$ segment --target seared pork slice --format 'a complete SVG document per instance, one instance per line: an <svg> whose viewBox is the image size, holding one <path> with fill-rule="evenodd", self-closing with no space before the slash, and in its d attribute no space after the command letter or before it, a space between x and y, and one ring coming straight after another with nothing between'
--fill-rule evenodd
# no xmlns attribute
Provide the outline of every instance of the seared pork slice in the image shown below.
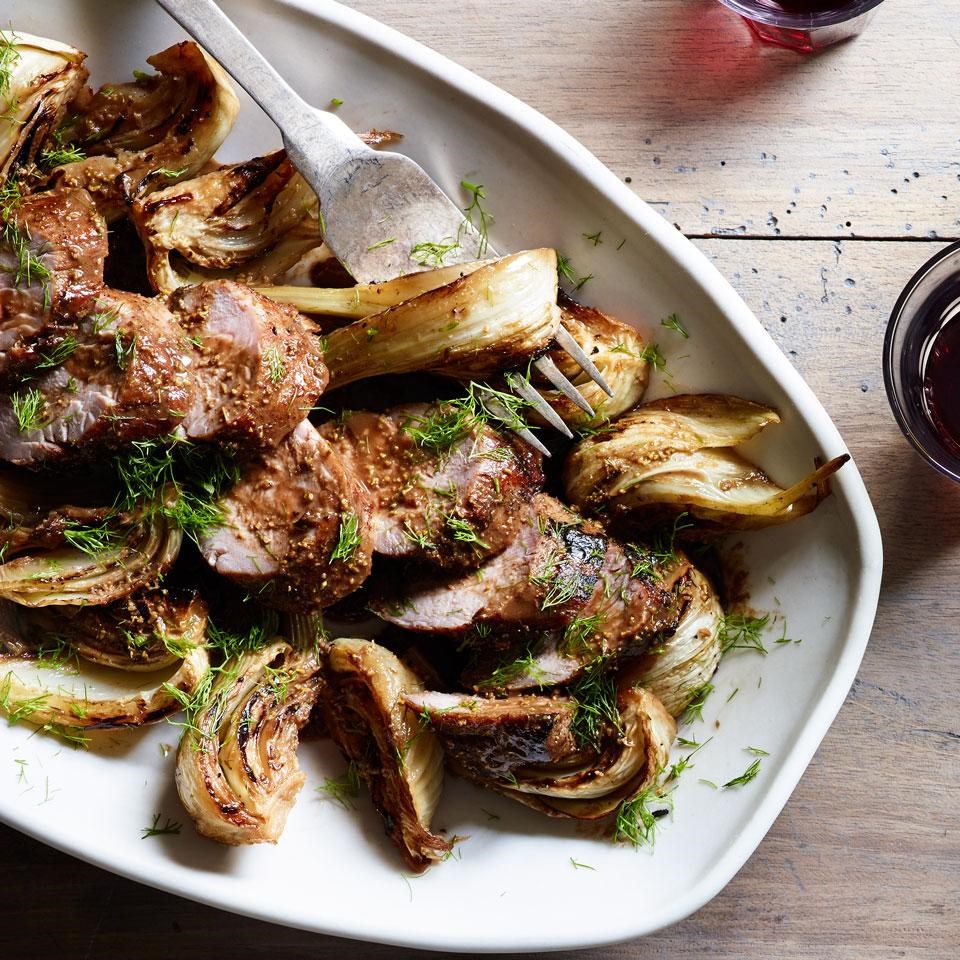
<svg viewBox="0 0 960 960"><path fill-rule="evenodd" d="M643 653L654 636L674 630L679 620L681 602L672 589L673 585L690 567L685 559L664 572L660 579L634 574L634 565L620 544L609 541L597 590L582 612L580 627L587 621L582 637L571 636L568 628L567 644L572 653L585 648L588 658L602 652L623 655Z"/></svg>
<svg viewBox="0 0 960 960"><path fill-rule="evenodd" d="M464 686L486 693L511 693L569 684L578 678L601 656L620 661L645 655L651 647L673 634L687 605L686 595L673 589L675 583L685 584L691 567L685 558L657 572L657 578L633 576L633 566L620 545L609 540L598 582L588 603L563 628L475 629L466 634L461 646L470 655L459 679Z"/></svg>
<svg viewBox="0 0 960 960"><path fill-rule="evenodd" d="M96 211L86 190L71 189L30 196L3 209L4 223L0 237L0 372L4 372L10 361L10 351L23 346L55 317L75 315L86 308L103 287L104 260L107 253L107 231L103 219Z"/></svg>
<svg viewBox="0 0 960 960"><path fill-rule="evenodd" d="M376 599L374 609L384 619L408 630L458 634L478 623L556 626L569 622L594 594L608 542L598 525L585 521L549 495L539 494L523 510L520 528L508 548L475 571L463 575L429 576L407 582Z"/></svg>
<svg viewBox="0 0 960 960"><path fill-rule="evenodd" d="M191 362L190 347L176 321L161 301L106 289L95 299L68 339L58 363L0 399L0 458L15 464L28 465L59 458L65 455L89 457L135 440L165 435L177 426L192 402L193 384L188 372Z"/></svg>
<svg viewBox="0 0 960 960"><path fill-rule="evenodd" d="M570 684L601 656L619 661L644 655L655 642L659 643L673 633L688 602L683 589L692 568L684 555L656 566L642 565L650 572L642 575L619 544L611 540L607 544L597 584L588 602L562 628L544 629L533 626L501 628L480 625L464 635L460 648L469 656L459 679L463 686L486 693L504 694Z"/></svg>
<svg viewBox="0 0 960 960"><path fill-rule="evenodd" d="M443 404L409 404L382 413L356 412L321 427L321 432L372 493L373 501L374 552L392 557L416 557L447 568L470 568L505 549L513 540L520 525L522 509L542 485L543 478L538 455L524 445L516 445L488 427L479 425L465 431L463 436L443 452L422 446L417 437L430 422L447 415Z"/></svg>
<svg viewBox="0 0 960 960"><path fill-rule="evenodd" d="M226 524L202 535L200 545L205 559L218 573L258 595L259 600L275 608L302 612L322 609L354 591L370 575L372 539L369 498L363 488L309 421L304 420L280 445L249 462L239 481L220 502Z"/></svg>
<svg viewBox="0 0 960 960"><path fill-rule="evenodd" d="M170 296L169 303L200 354L194 375L197 393L184 418L183 427L190 439L236 441L266 449L276 445L301 422L325 388L329 378L319 340L314 336L312 324L291 307L272 302L246 286L222 279L182 288Z"/></svg>
<svg viewBox="0 0 960 960"><path fill-rule="evenodd" d="M533 765L555 765L560 767L585 762L591 753L580 748L573 733L575 702L568 697L516 696L498 699L477 698L466 694L410 691L404 695L404 703L421 716L429 717L430 726L440 739L449 762L459 772L466 772L473 779L515 782L516 772Z"/></svg>
<svg viewBox="0 0 960 960"><path fill-rule="evenodd" d="M411 692L404 697L405 705L426 715L439 737L453 768L462 775L550 815L594 821L609 816L625 801L640 796L654 785L668 762L670 745L676 733L676 723L650 691L607 678L606 683L606 708L602 717L584 708L574 689L569 697L514 696L504 700L486 701L433 693Z"/></svg>

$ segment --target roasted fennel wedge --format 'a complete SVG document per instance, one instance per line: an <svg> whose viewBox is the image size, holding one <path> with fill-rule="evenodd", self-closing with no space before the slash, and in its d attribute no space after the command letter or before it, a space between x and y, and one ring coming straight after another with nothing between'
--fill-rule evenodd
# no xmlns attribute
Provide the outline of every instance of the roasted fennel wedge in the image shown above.
<svg viewBox="0 0 960 960"><path fill-rule="evenodd" d="M4 87L0 101L4 114L0 120L0 181L26 171L49 166L56 160L55 144L44 152L43 146L45 139L63 119L69 102L75 98L89 74L83 64L86 55L70 46L57 41L10 30L0 30L0 43L5 51L3 72Z"/></svg>
<svg viewBox="0 0 960 960"><path fill-rule="evenodd" d="M180 657L165 669L146 673L111 669L90 663L79 656L71 633L44 629L36 620L33 612L0 600L0 711L12 722L23 721L75 742L82 742L84 729L132 727L157 721L179 709L181 697L190 696L206 671L209 663L207 651L202 645L185 646Z"/></svg>
<svg viewBox="0 0 960 960"><path fill-rule="evenodd" d="M463 380L487 377L509 368L523 367L553 340L560 322L557 293L556 252L544 247L499 259L451 282L330 332L324 359L331 372L330 389L379 374L429 371Z"/></svg>
<svg viewBox="0 0 960 960"><path fill-rule="evenodd" d="M207 621L207 605L198 593L191 591L171 591L164 587L139 591L107 605L65 606L47 606L23 613L39 630L66 639L79 658L89 662L131 672L148 672L166 668L188 655L193 648L204 644Z"/></svg>
<svg viewBox="0 0 960 960"><path fill-rule="evenodd" d="M451 283L484 266L492 264L493 260L482 260L412 273L379 283L359 284L349 287L319 287L284 285L258 287L259 292L279 302L290 304L303 313L356 319L369 316Z"/></svg>
<svg viewBox="0 0 960 960"><path fill-rule="evenodd" d="M159 189L133 203L129 214L145 246L148 277L155 292L166 295L182 285L215 278L228 278L253 284L273 283L305 254L321 244L317 200L304 180L293 168L282 150L271 154L226 166Z"/></svg>
<svg viewBox="0 0 960 960"><path fill-rule="evenodd" d="M594 363L613 392L611 397L562 349L552 349L548 355L564 375L570 379L594 410L594 415L590 416L561 392L544 383L535 382L537 389L561 418L572 427L603 429L607 423L639 403L647 389L651 366L657 359L657 355L635 328L601 312L561 297L560 302L563 325ZM530 418L540 421L539 416L533 411Z"/></svg>
<svg viewBox="0 0 960 960"><path fill-rule="evenodd" d="M719 531L750 530L787 522L812 511L829 493L827 479L849 459L848 454L835 458L785 489L734 449L780 418L774 410L732 395L680 395L648 403L626 414L601 433L581 441L571 450L564 467L564 488L569 501L587 512L599 512L640 529L664 523L686 512L708 529Z"/></svg>
<svg viewBox="0 0 960 960"><path fill-rule="evenodd" d="M673 633L660 641L642 657L626 668L625 675L632 683L643 686L656 696L673 717L679 717L715 672L721 657L720 631L724 614L715 590L705 575L692 566L676 587L683 607L680 621Z"/></svg>
<svg viewBox="0 0 960 960"><path fill-rule="evenodd" d="M208 675L191 697L182 698L188 716L177 753L176 784L181 800L200 834L225 844L238 845L277 841L305 778L295 758L301 729L309 718L321 681L315 652L296 650L279 637L263 647L231 658Z"/></svg>
<svg viewBox="0 0 960 960"><path fill-rule="evenodd" d="M0 597L28 607L55 605L80 606L109 603L155 583L174 564L182 543L184 532L171 520L157 512L136 521L130 526L105 535L102 550L69 546L25 554L0 565Z"/></svg>
<svg viewBox="0 0 960 960"><path fill-rule="evenodd" d="M103 216L111 222L126 214L129 201L196 173L211 159L233 126L240 104L223 69L196 44L188 41L176 44L146 59L159 72L140 76L132 82L110 84L80 98L71 105L71 117L58 133L58 142L79 157L56 167L49 180L53 186L86 187Z"/></svg>
<svg viewBox="0 0 960 960"><path fill-rule="evenodd" d="M440 797L443 781L443 753L435 734L405 702L404 697L424 688L421 679L389 650L369 640L337 639L329 647L325 668L328 684L322 698L323 715L332 737L366 782L375 806L383 819L386 831L411 870L418 872L449 854L452 842L431 831L431 821Z"/></svg>

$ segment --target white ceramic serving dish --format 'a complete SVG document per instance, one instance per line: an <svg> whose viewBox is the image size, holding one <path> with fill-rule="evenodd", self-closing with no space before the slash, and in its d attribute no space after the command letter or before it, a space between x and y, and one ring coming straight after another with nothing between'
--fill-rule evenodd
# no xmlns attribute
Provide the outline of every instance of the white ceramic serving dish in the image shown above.
<svg viewBox="0 0 960 960"><path fill-rule="evenodd" d="M233 911L314 931L418 947L467 951L543 950L580 947L636 937L677 921L709 901L745 863L783 807L842 703L861 660L874 618L881 574L881 545L876 518L854 463L836 477L833 496L809 518L744 539L752 604L786 614L788 633L804 642L772 647L768 657L741 651L725 659L703 717L686 736L714 735L676 791L674 819L662 821L655 851L620 846L457 781L449 781L436 824L469 838L460 845L462 856L408 881L366 800L352 813L322 799L312 788L344 767L330 744L305 744L299 754L309 778L279 845L234 850L198 838L187 822L181 835L140 839L155 814L186 821L173 786L173 755L163 758L160 743L175 743L177 730L167 724L115 738L115 749L98 752L73 751L21 727L0 726L0 819L51 845L129 878ZM814 457L842 454L845 445L821 405L735 292L703 255L567 134L524 104L419 44L334 2L232 0L223 6L299 91L317 105L341 97L340 113L354 128L387 127L405 133L402 145L454 197L463 176L484 183L496 222L491 239L501 251L548 244L564 251L580 273L594 273L583 298L636 325L661 345L673 383L681 390L732 392L776 405L784 424L768 430L752 451L778 477L790 482L808 470ZM57 37L87 50L94 83L124 78L151 53L182 37L181 31L147 0L7 0L3 17L20 30ZM280 144L270 124L246 98L239 122L222 155L242 159ZM748 744L770 751L756 780L744 788L716 792L697 780L727 781L749 766ZM658 323L678 311L691 335L685 342ZM582 236L599 231L605 242L596 248ZM571 857L595 869L575 869Z"/></svg>

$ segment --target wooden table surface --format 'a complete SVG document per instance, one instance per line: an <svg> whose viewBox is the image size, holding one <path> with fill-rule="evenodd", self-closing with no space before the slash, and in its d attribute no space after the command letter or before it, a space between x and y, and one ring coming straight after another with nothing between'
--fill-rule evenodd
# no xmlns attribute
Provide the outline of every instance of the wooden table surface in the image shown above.
<svg viewBox="0 0 960 960"><path fill-rule="evenodd" d="M534 0L355 0L354 6L432 46L532 104L570 131L704 251L735 286L825 404L856 458L879 515L886 549L886 571L874 635L847 701L793 797L751 860L721 894L693 917L646 939L588 954L614 958L851 959L960 957L960 722L956 703L960 677L960 490L925 466L903 441L887 407L879 359L885 325L897 293L916 269L960 230L960 0L888 0L861 39L811 59L752 43L744 25L713 0L593 0L577 4L545 4ZM398 950L323 938L222 914L117 878L0 827L0 894L4 956L156 960L175 957L393 958Z"/></svg>

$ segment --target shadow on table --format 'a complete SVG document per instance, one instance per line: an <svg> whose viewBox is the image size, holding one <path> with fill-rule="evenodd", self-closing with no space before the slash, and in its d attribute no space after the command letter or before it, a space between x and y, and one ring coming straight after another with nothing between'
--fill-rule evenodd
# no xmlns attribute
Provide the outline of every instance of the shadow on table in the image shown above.
<svg viewBox="0 0 960 960"><path fill-rule="evenodd" d="M881 528L885 551L882 593L908 590L937 574L937 570L946 558L960 551L960 487L931 468L898 436L884 461L886 494L883 500L874 502ZM950 585L944 584L945 591L951 589Z"/></svg>
<svg viewBox="0 0 960 960"><path fill-rule="evenodd" d="M637 83L632 86L635 107L651 120L659 112L663 121L691 120L736 111L744 101L762 97L768 87L797 83L804 73L836 55L842 47L828 48L811 58L755 39L743 19L715 0L684 0L673 5L630 3L621 42L631 48L630 59L636 66ZM657 89L650 89L650 77L663 78ZM618 49L616 54L626 56L627 51Z"/></svg>

